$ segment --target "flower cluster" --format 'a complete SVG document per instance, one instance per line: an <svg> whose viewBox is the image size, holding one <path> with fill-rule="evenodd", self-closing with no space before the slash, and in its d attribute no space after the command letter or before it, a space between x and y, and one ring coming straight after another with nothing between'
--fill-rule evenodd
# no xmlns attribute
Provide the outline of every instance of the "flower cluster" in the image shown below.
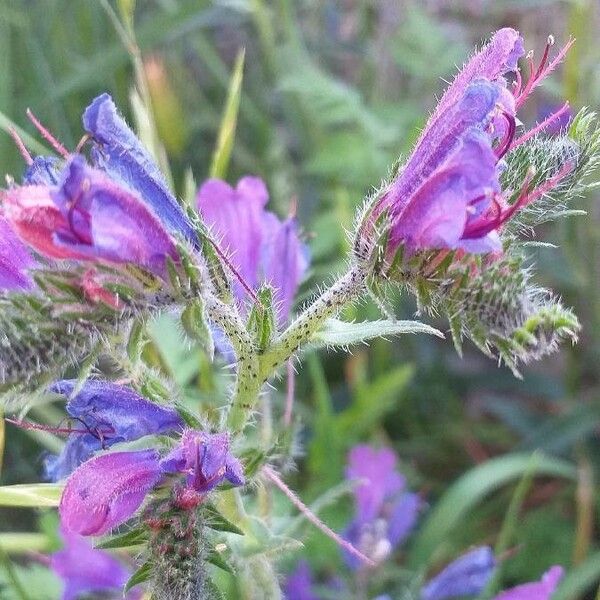
<svg viewBox="0 0 600 600"><path fill-rule="evenodd" d="M131 517L151 491L160 484L174 486L175 501L186 509L197 506L209 492L226 479L233 485L244 485L244 477L241 464L229 451L230 441L227 433L212 434L184 428L182 420L174 410L156 405L127 388L111 383L96 381L87 381L81 390L71 397L66 408L78 426L64 430L70 435L62 455L47 459L47 470L52 479L68 476L60 504L61 521L66 530L83 535L100 535L110 531ZM163 457L157 447L138 450L96 453L119 442L132 442L147 436L176 433L181 435L174 448ZM54 391L69 394L74 391L75 381L62 381L53 386ZM178 481L178 475L185 475L184 481Z"/></svg>
<svg viewBox="0 0 600 600"><path fill-rule="evenodd" d="M468 253L497 253L503 251L499 233L503 224L517 212L557 185L575 165L568 163L536 189L529 189L529 179L511 203L512 190L503 189L500 180L505 155L535 134L558 120L567 109L567 104L548 117L540 126L516 139L517 111L537 85L554 69L569 48L570 43L549 63L548 52L554 40L550 38L542 61L526 84L522 84L516 61L524 54L523 39L517 31L506 27L496 32L489 43L468 62L445 92L425 127L409 159L396 176L370 203L360 225L356 247L360 259L369 256L382 238L385 244L385 256L390 260L401 247L405 257L427 250L461 250ZM511 87L505 77L512 72L517 81ZM384 222L381 238L377 237L377 222Z"/></svg>

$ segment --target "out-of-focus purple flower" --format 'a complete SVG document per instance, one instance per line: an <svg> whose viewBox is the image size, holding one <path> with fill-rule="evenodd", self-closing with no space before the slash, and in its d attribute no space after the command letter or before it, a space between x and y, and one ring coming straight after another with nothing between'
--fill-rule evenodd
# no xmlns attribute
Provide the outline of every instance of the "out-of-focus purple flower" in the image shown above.
<svg viewBox="0 0 600 600"><path fill-rule="evenodd" d="M471 550L451 563L421 589L421 600L446 600L458 597L479 595L490 580L496 567L496 561L491 548L485 546Z"/></svg>
<svg viewBox="0 0 600 600"><path fill-rule="evenodd" d="M64 544L63 548L50 557L50 565L52 569L64 582L62 600L77 600L91 593L113 594L113 599L122 598L122 590L131 574L125 565L105 551L95 549L82 537L75 533L63 530L62 535ZM141 591L131 591L125 596L126 600L138 600L141 596Z"/></svg>
<svg viewBox="0 0 600 600"><path fill-rule="evenodd" d="M17 236L7 221L0 216L0 292L7 290L31 289L35 285L27 273L27 270L35 265L35 262L25 246Z"/></svg>
<svg viewBox="0 0 600 600"><path fill-rule="evenodd" d="M45 464L48 480L57 481L67 476L76 468L96 452L120 442L137 440L147 435L161 434L184 429L183 421L176 411L149 401L129 388L110 382L98 380L88 380L74 397L70 398L66 406L67 413L75 420L74 429L70 434L64 449L60 455L47 457ZM63 380L52 385L50 390L69 397L77 384L77 380Z"/></svg>
<svg viewBox="0 0 600 600"><path fill-rule="evenodd" d="M345 532L345 537L364 554L376 562L381 562L408 536L416 522L421 504L419 497L415 494L405 491L406 481L403 475L396 471L397 458L392 450L387 448L376 449L366 445L358 445L351 450L346 475L348 479L360 481L354 490L355 504L355 517ZM358 569L362 563L353 555L345 552L345 561L351 569Z"/></svg>
<svg viewBox="0 0 600 600"><path fill-rule="evenodd" d="M227 432L212 434L186 429L178 446L167 455L161 462L161 467L165 473L187 473L187 486L199 493L203 494L213 489L225 479L237 487L245 482L241 463L229 452L230 442Z"/></svg>
<svg viewBox="0 0 600 600"><path fill-rule="evenodd" d="M544 574L539 582L535 582L523 584L502 592L496 596L494 600L550 600L559 583L562 578L564 572L561 566L553 566Z"/></svg>
<svg viewBox="0 0 600 600"><path fill-rule="evenodd" d="M296 292L308 266L307 247L300 241L295 218L289 218L282 222L272 213L264 209L269 199L265 183L260 178L247 176L240 179L235 189L225 182L217 179L208 179L200 188L197 198L198 208L204 220L213 230L230 256L233 264L246 283L254 289L266 282L273 286L275 303L278 308L278 319L280 326L287 321ZM241 300L245 297L243 288L235 281L236 296Z"/></svg>
<svg viewBox="0 0 600 600"><path fill-rule="evenodd" d="M158 451L151 449L137 451L109 453L92 458L76 469L67 481L60 501L59 510L62 525L67 529L82 535L102 535L126 521L139 508L148 492L157 485L163 475L160 467Z"/></svg>
<svg viewBox="0 0 600 600"><path fill-rule="evenodd" d="M105 93L93 100L83 114L83 126L95 143L92 152L92 159L97 166L111 177L123 183L138 194L143 201L147 204L170 231L180 233L192 241L196 240L196 235L182 209L170 191L164 177L153 159L119 113L110 95Z"/></svg>
<svg viewBox="0 0 600 600"><path fill-rule="evenodd" d="M28 185L10 188L3 193L4 210L7 218L19 236L41 254L53 258L68 258L77 260L104 261L115 263L133 263L166 278L166 263L167 257L177 260L178 256L174 243L160 222L135 194L97 169L90 168L81 155L73 155L68 161L61 173L58 185Z"/></svg>
<svg viewBox="0 0 600 600"><path fill-rule="evenodd" d="M284 586L285 600L319 600L312 590L313 586L312 574L309 564L305 561L300 561L296 568L286 579Z"/></svg>
<svg viewBox="0 0 600 600"><path fill-rule="evenodd" d="M537 85L554 67L568 49L568 44L551 63L547 64L547 51L539 67L524 87L520 82L513 88L508 87L504 75L516 71L518 58L524 53L523 40L515 30L507 28L496 32L489 43L466 64L445 93L423 131L408 161L367 212L359 230L360 250L368 252L377 233L376 221L385 213L387 254L392 256L401 245L409 256L421 250L441 249L460 250L471 253L500 252L502 248L498 232L501 227L516 211L534 200L557 184L574 165L567 165L535 190L528 190L529 180L511 206L505 201L499 181L502 157L511 149L523 142L537 130L514 139L517 124L516 111ZM551 125L552 119L542 127Z"/></svg>

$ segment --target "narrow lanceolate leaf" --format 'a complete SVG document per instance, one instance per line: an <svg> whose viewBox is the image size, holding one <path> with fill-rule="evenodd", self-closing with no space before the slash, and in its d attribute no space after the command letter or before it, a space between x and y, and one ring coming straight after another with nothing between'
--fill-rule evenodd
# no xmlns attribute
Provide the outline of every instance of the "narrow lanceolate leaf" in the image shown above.
<svg viewBox="0 0 600 600"><path fill-rule="evenodd" d="M429 325L416 321L400 321L384 320L368 321L356 323L343 321L336 319L329 319L323 328L314 335L312 341L319 346L346 346L366 342L372 339L382 337L390 337L403 334L425 333L443 338L443 333Z"/></svg>
<svg viewBox="0 0 600 600"><path fill-rule="evenodd" d="M444 494L423 524L414 542L409 559L410 563L416 568L440 559L439 552L443 545L447 544L455 527L461 523L472 509L490 493L506 484L520 479L532 470L531 453L515 453L492 459L472 469L455 482ZM535 464L535 468L532 474L572 479L576 479L576 468L572 463L548 456L540 455Z"/></svg>
<svg viewBox="0 0 600 600"><path fill-rule="evenodd" d="M205 504L203 507L203 514L206 519L206 526L212 529L236 534L239 535L244 535L244 532L220 513L215 507L210 504Z"/></svg>
<svg viewBox="0 0 600 600"><path fill-rule="evenodd" d="M4 486L0 486L0 506L29 507L53 507L58 506L63 487L63 485L39 483L37 484L24 484Z"/></svg>
<svg viewBox="0 0 600 600"><path fill-rule="evenodd" d="M230 82L225 108L221 122L210 170L210 177L225 178L234 142L239 107L241 96L245 51L241 50L238 54L232 76Z"/></svg>
<svg viewBox="0 0 600 600"><path fill-rule="evenodd" d="M127 582L124 588L123 593L125 594L134 587L144 582L149 580L153 575L153 566L151 562L146 562L133 574Z"/></svg>
<svg viewBox="0 0 600 600"><path fill-rule="evenodd" d="M113 536L95 545L95 547L101 549L112 549L129 547L144 544L148 539L148 531L142 527L137 527L127 532L119 535Z"/></svg>

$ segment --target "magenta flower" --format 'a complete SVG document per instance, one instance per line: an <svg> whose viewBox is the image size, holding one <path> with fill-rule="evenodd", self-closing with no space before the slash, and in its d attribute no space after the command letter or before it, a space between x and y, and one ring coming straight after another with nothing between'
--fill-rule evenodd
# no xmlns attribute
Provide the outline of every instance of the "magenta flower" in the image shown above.
<svg viewBox="0 0 600 600"><path fill-rule="evenodd" d="M241 463L229 451L230 442L228 433L209 434L193 430L186 430L183 435L178 446L161 461L161 468L166 473L183 473L187 475L186 486L202 494L211 490L221 483L226 479L235 486L242 486L245 482Z"/></svg>
<svg viewBox="0 0 600 600"><path fill-rule="evenodd" d="M136 451L111 453L97 456L85 462L73 472L67 481L60 503L59 510L63 526L82 535L100 535L109 531L126 521L137 511L147 494L169 475L185 474L185 480L181 485L171 478L171 484L176 486L176 496L184 508L193 508L201 502L206 494L226 479L232 484L237 486L245 484L242 465L229 451L229 437L227 433L209 434L193 430L185 430L177 446L161 460L157 450L151 449Z"/></svg>
<svg viewBox="0 0 600 600"><path fill-rule="evenodd" d="M501 227L516 211L530 203L557 184L574 165L567 165L536 190L530 190L528 180L515 203L508 205L499 181L503 155L559 118L564 107L534 130L515 140L516 111L539 83L561 60L569 45L551 62L547 64L548 46L540 65L524 87L517 69L517 61L523 54L523 42L518 32L507 28L496 32L489 43L468 62L446 91L424 129L410 157L398 175L375 201L358 233L367 243L373 232L373 223L385 212L388 225L387 250L391 255L402 245L409 254L428 249L459 249L473 253L499 252L502 248L498 232ZM518 84L510 89L504 75L515 72Z"/></svg>
<svg viewBox="0 0 600 600"><path fill-rule="evenodd" d="M174 243L159 221L133 192L113 181L100 171L89 167L82 156L74 155L67 162L62 172L58 185L14 187L4 192L4 208L6 216L19 236L40 253L51 258L63 258L114 263L134 263L160 276L166 277L166 258L178 259Z"/></svg>
<svg viewBox="0 0 600 600"><path fill-rule="evenodd" d="M36 264L26 247L16 235L7 221L0 216L0 292L7 290L31 289L34 285L27 272L27 270Z"/></svg>
<svg viewBox="0 0 600 600"><path fill-rule="evenodd" d="M491 578L496 568L496 561L492 549L487 546L473 549L452 562L422 588L421 593L421 600L447 600L467 596L475 596L481 593Z"/></svg>
<svg viewBox="0 0 600 600"><path fill-rule="evenodd" d="M64 582L62 600L76 600L92 593L112 594L112 599L123 598L122 589L132 574L125 565L105 551L94 549L83 537L63 529L62 534L64 544L63 549L53 554L50 558L50 567ZM131 591L125 596L126 600L138 600L141 596L141 591Z"/></svg>
<svg viewBox="0 0 600 600"><path fill-rule="evenodd" d="M48 456L45 461L46 475L51 481L57 481L69 475L72 471L98 451L123 441L134 441L148 435L169 433L183 430L183 421L175 410L151 402L127 387L110 382L89 379L74 397L70 397L77 383L76 380L63 380L52 385L50 390L69 397L66 407L67 412L74 421L65 447L59 456Z"/></svg>
<svg viewBox="0 0 600 600"><path fill-rule="evenodd" d="M346 473L348 479L360 481L354 489L355 507L355 518L346 530L345 537L364 554L376 562L382 562L408 536L416 523L421 502L418 496L405 490L406 481L403 475L396 470L397 459L392 449L384 448L378 450L366 445L354 446L349 455L349 463ZM353 555L345 552L345 561L351 569L358 569L362 563Z"/></svg>
<svg viewBox="0 0 600 600"><path fill-rule="evenodd" d="M523 584L502 592L493 599L495 600L550 600L559 583L562 578L564 572L561 566L553 566L544 574L539 582L535 582Z"/></svg>
<svg viewBox="0 0 600 600"><path fill-rule="evenodd" d="M62 525L67 529L82 535L102 535L128 520L143 502L146 495L158 484L162 477L158 452L152 449L137 451L109 453L92 458L76 469L67 481L60 502L59 509Z"/></svg>
<svg viewBox="0 0 600 600"><path fill-rule="evenodd" d="M308 267L307 248L299 239L295 218L289 218L282 222L272 213L264 209L269 199L265 183L260 178L248 176L240 179L235 189L225 182L217 179L206 180L197 194L197 204L204 221L211 227L241 277L251 288L256 289L265 282L273 285L275 304L278 308L278 321L281 326L287 321L299 285ZM237 298L242 301L246 296L243 288L236 280L234 284Z"/></svg>

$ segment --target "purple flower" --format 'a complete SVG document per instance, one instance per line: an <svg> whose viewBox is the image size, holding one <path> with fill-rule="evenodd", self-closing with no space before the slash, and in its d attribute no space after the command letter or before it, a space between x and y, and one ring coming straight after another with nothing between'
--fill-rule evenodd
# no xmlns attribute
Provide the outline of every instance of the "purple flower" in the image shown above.
<svg viewBox="0 0 600 600"><path fill-rule="evenodd" d="M229 436L226 432L214 434L209 434L193 430L186 430L178 446L161 461L161 467L165 473L185 473L187 477L187 487L203 494L213 489L225 479L235 486L243 485L245 481L241 463L229 451Z"/></svg>
<svg viewBox="0 0 600 600"><path fill-rule="evenodd" d="M422 250L437 249L461 250L472 253L500 252L502 245L497 231L520 208L533 201L557 184L573 166L568 164L536 190L528 190L528 181L514 203L510 206L505 199L499 181L502 156L561 115L557 112L547 122L515 141L516 111L539 83L556 65L568 48L563 49L555 59L547 65L548 47L541 64L524 87L518 75L516 88L508 88L504 75L516 71L518 59L524 52L522 39L517 31L507 28L496 32L491 41L466 64L445 93L423 131L410 157L398 175L375 201L359 228L360 248L370 249L376 231L375 222L385 215L388 255L392 255L401 245L409 256Z"/></svg>
<svg viewBox="0 0 600 600"><path fill-rule="evenodd" d="M494 600L549 600L556 589L563 575L563 569L559 566L553 566L544 574L539 582L528 583L520 585L505 591L496 596Z"/></svg>
<svg viewBox="0 0 600 600"><path fill-rule="evenodd" d="M223 249L227 251L236 269L247 284L254 289L267 282L273 286L275 304L278 308L278 321L281 326L287 321L297 289L308 267L307 250L299 238L295 218L289 218L282 222L272 213L264 209L269 199L265 183L260 178L247 176L239 180L235 189L225 182L217 179L208 179L200 188L197 198L198 207L206 224L210 226L221 241ZM243 288L235 281L236 295L240 301L245 297Z"/></svg>
<svg viewBox="0 0 600 600"><path fill-rule="evenodd" d="M41 254L49 257L117 263L134 263L160 276L166 277L166 258L178 259L174 243L160 222L144 204L138 196L122 185L112 180L103 172L88 166L81 155L73 155L62 169L58 185L28 185L10 188L3 195L6 216L19 236Z"/></svg>
<svg viewBox="0 0 600 600"><path fill-rule="evenodd" d="M376 562L384 560L410 533L416 522L421 503L417 495L405 491L406 481L403 475L396 471L397 458L391 449L385 448L378 450L366 445L358 445L351 450L346 475L348 479L360 481L354 490L355 504L355 518L346 530L345 537L362 552ZM345 561L351 569L358 569L362 563L352 555L345 553Z"/></svg>
<svg viewBox="0 0 600 600"><path fill-rule="evenodd" d="M100 535L111 530L130 518L143 502L146 495L168 475L185 474L185 484L176 486L176 496L181 506L190 509L198 505L206 494L226 479L233 485L243 485L245 481L241 463L229 452L229 437L227 433L209 434L193 430L185 430L178 444L162 461L156 449L138 451L110 453L95 457L85 462L75 470L66 482L59 509L62 523L66 528L82 535Z"/></svg>
<svg viewBox="0 0 600 600"><path fill-rule="evenodd" d="M60 176L61 160L55 157L49 156L36 156L27 168L23 176L23 185L58 185Z"/></svg>
<svg viewBox="0 0 600 600"><path fill-rule="evenodd" d="M284 592L286 600L320 600L312 591L313 583L311 570L309 564L305 561L300 561L297 567L291 574L287 576L284 587Z"/></svg>
<svg viewBox="0 0 600 600"><path fill-rule="evenodd" d="M35 265L35 261L31 256L26 247L17 236L7 221L0 216L0 292L7 290L31 289L34 286L33 282L27 273L27 270Z"/></svg>
<svg viewBox="0 0 600 600"><path fill-rule="evenodd" d="M183 421L175 410L150 402L129 388L110 382L95 380L88 380L74 397L70 398L66 406L67 413L75 420L74 429L70 434L64 449L60 455L47 457L45 465L47 477L54 482L67 476L76 468L96 452L120 442L137 440L147 435L162 434L183 429ZM63 380L52 385L50 390L69 397L77 384L77 380Z"/></svg>
<svg viewBox="0 0 600 600"><path fill-rule="evenodd" d="M53 554L50 558L50 565L52 569L64 582L62 600L76 600L88 594L97 592L102 593L114 592L114 599L122 598L122 590L131 575L130 571L118 560L112 557L109 553L95 549L82 537L75 533L63 530L62 535L64 543L63 549ZM126 600L137 600L142 594L138 591L131 591L126 596Z"/></svg>
<svg viewBox="0 0 600 600"><path fill-rule="evenodd" d="M480 594L490 580L496 567L496 561L491 548L485 546L471 550L451 563L425 585L421 591L421 600L445 600L465 596L474 596Z"/></svg>
<svg viewBox="0 0 600 600"><path fill-rule="evenodd" d="M192 240L196 240L196 235L182 209L169 189L164 177L151 156L120 115L110 95L105 93L93 100L83 114L83 126L94 142L92 158L96 166L107 173L111 178L124 184L137 193L144 203L146 203L171 232L177 232Z"/></svg>
<svg viewBox="0 0 600 600"><path fill-rule="evenodd" d="M158 452L152 448L147 450L111 453L97 456L87 461L74 471L67 481L60 501L59 510L62 525L67 529L82 535L102 535L126 521L139 508L148 492L158 484L163 475L160 467Z"/></svg>

